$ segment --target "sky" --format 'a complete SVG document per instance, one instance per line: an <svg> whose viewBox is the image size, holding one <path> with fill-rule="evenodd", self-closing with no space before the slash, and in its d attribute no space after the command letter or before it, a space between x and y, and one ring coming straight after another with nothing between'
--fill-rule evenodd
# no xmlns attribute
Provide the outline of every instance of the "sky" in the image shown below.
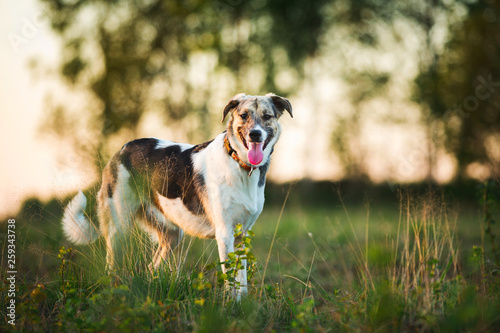
<svg viewBox="0 0 500 333"><path fill-rule="evenodd" d="M79 181L85 181L76 173L72 174L60 173L61 169L55 157L57 154L56 147L49 139L42 136L39 129L43 120L45 100L48 91L56 89L58 84L53 80L40 79L41 72L30 68L30 64L36 61L41 68L46 65L51 66L57 62L60 48L37 2L33 0L24 0L14 1L0 0L0 74L2 78L0 82L0 139L3 143L0 147L1 164L0 169L0 218L14 214L26 197L35 196L45 200L53 196L56 191L66 193L73 190Z"/></svg>

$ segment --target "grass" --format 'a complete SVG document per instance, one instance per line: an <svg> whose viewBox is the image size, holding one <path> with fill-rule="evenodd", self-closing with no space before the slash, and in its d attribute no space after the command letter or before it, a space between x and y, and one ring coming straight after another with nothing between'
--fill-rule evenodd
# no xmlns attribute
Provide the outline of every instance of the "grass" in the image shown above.
<svg viewBox="0 0 500 333"><path fill-rule="evenodd" d="M153 246L141 231L133 231L131 241L124 241L124 260L118 269L108 274L104 270L105 254L102 238L92 245L69 248L60 231L61 203L56 201L43 205L35 200L26 203L25 208L16 218L16 254L17 258L16 325L12 326L5 320L0 325L2 331L194 331L198 332L347 331L416 331L421 332L496 331L500 329L500 290L498 252L495 237L499 228L493 223L498 214L498 186L488 184L478 189L480 202L472 209L452 205L441 190L420 195L405 191L395 194L392 202L367 201L363 206L344 203L342 194L332 190L331 204L316 207L301 205L299 195L291 189L289 201L282 199L282 205L266 207L254 228L255 237L250 237L253 275L249 295L240 302L234 301L227 289L217 261L216 245L214 241L185 238L168 263L152 274L148 268ZM0 311L5 312L9 300L7 274L2 270L2 296ZM2 267L6 266L6 242L2 248Z"/></svg>

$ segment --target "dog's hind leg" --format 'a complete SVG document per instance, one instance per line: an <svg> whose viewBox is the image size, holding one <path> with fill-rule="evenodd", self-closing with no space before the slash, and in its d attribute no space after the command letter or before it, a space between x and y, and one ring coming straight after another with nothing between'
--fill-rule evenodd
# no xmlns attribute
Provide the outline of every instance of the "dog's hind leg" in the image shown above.
<svg viewBox="0 0 500 333"><path fill-rule="evenodd" d="M110 210L108 198L106 194L101 188L98 194L98 216L100 223L100 229L106 243L106 270L109 271L113 270L115 262L114 248L113 243L113 237L116 231L114 224L112 220L112 215Z"/></svg>
<svg viewBox="0 0 500 333"><path fill-rule="evenodd" d="M143 211L142 218L144 222L145 230L150 234L153 241L158 240L158 246L154 252L153 258L150 267L152 269L156 269L161 264L162 260L167 261L169 255L179 244L183 236L183 231L166 219L160 211L153 207L149 207Z"/></svg>
<svg viewBox="0 0 500 333"><path fill-rule="evenodd" d="M180 242L183 236L183 231L177 227L177 229L165 228L165 231L158 231L158 247L156 252L153 258L152 263L153 268L158 268L162 261L167 261L168 255L173 252L173 251L177 246ZM169 266L171 266L170 263L169 261Z"/></svg>
<svg viewBox="0 0 500 333"><path fill-rule="evenodd" d="M103 173L103 182L99 194L99 218L101 222L101 231L106 240L107 254L106 259L107 269L112 270L117 263L117 253L120 249L123 255L125 254L130 240L126 238L131 232L136 212L140 203L138 201L136 192L131 188L129 180L131 176L129 172L121 165L116 166L117 171L113 173L109 171L109 163Z"/></svg>

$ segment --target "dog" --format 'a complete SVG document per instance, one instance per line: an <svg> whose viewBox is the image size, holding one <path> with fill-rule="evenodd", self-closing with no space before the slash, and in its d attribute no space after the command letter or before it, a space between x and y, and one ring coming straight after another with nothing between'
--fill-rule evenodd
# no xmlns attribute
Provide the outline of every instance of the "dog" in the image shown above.
<svg viewBox="0 0 500 333"><path fill-rule="evenodd" d="M115 264L116 239L125 236L135 222L150 235L152 240L159 243L150 266L157 268L160 264L179 243L184 233L201 238L216 239L221 263L228 259L228 254L234 251L235 238L234 231L236 225L241 223L243 232L250 230L263 210L265 181L274 147L280 135L281 129L278 120L286 110L293 118L292 107L289 100L271 93L261 96L252 96L242 93L231 98L223 110L222 121L231 113L226 130L210 141L195 145L150 138L138 139L127 143L109 161L102 172L102 184L97 196L97 213L100 224L100 231L106 242L107 253L106 260L107 268L112 269ZM91 224L85 213L87 201L81 190L69 203L65 209L62 221L64 233L69 240L76 244L85 244L95 241L100 234ZM247 294L246 260L242 260L243 269L238 271L236 279L240 285L238 295ZM225 264L221 269L226 272Z"/></svg>

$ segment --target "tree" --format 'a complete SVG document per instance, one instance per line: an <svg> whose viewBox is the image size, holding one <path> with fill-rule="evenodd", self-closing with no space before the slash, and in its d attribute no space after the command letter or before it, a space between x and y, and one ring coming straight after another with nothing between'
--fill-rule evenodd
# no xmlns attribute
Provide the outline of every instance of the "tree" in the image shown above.
<svg viewBox="0 0 500 333"><path fill-rule="evenodd" d="M450 26L451 36L443 52L436 56L435 67L421 73L417 80L417 94L421 100L431 105L431 110L437 124L444 129L443 134L438 136L446 144L446 149L456 157L458 166L458 177L468 178L467 168L474 164L488 167L491 176L499 177L498 164L500 160L500 111L500 27L500 4L495 1L479 1L477 2L465 2L467 13L463 19Z"/></svg>
<svg viewBox="0 0 500 333"><path fill-rule="evenodd" d="M420 105L422 125L427 132L427 180L432 181L440 150L445 150L457 159L457 176L462 179L468 178L467 168L472 165L487 166L491 176L498 177L500 158L500 58L500 4L492 0L484 1L444 1L440 0L413 2L364 0L348 2L343 12L336 14L336 24L347 26L350 31L348 42L352 45L356 43L374 51L375 55L368 56L376 60L377 51L383 51L379 42L389 31L402 41L406 38L398 30L397 20L402 20L414 26L414 34L421 37L418 65L419 71L414 80L412 99ZM357 154L349 150L349 142L355 141L363 103L375 96L383 96L397 72L380 72L376 65L365 68L354 68L348 64L357 56L351 54L345 58L345 80L349 83L351 101L354 111L350 116L342 119L334 138L339 148L339 154L353 170L351 174L358 177L366 172L362 166L363 151Z"/></svg>
<svg viewBox="0 0 500 333"><path fill-rule="evenodd" d="M226 97L241 91L271 91L285 95L292 93L299 85L298 81L281 85L277 78L280 72L291 69L296 71L297 76L302 75L301 63L316 52L323 20L321 10L324 0L312 2L304 6L300 0L288 1L283 0L253 1L229 0L225 1L135 0L112 1L100 0L41 0L50 18L52 27L63 41L63 62L58 70L67 83L80 90L89 90L93 99L84 107L89 116L89 123L83 125L91 128L97 139L88 155L97 156L96 167L102 168L110 153L106 144L112 136L123 135L130 139L135 137L139 124L144 115L154 109L160 110L171 126L188 117L198 118L198 125L190 129L192 133L202 133L198 139L206 139L210 134L210 99L223 89ZM79 118L70 121L67 108L55 104L48 115L47 127L56 131L62 128L72 129L82 125ZM193 68L199 71L193 74Z"/></svg>

